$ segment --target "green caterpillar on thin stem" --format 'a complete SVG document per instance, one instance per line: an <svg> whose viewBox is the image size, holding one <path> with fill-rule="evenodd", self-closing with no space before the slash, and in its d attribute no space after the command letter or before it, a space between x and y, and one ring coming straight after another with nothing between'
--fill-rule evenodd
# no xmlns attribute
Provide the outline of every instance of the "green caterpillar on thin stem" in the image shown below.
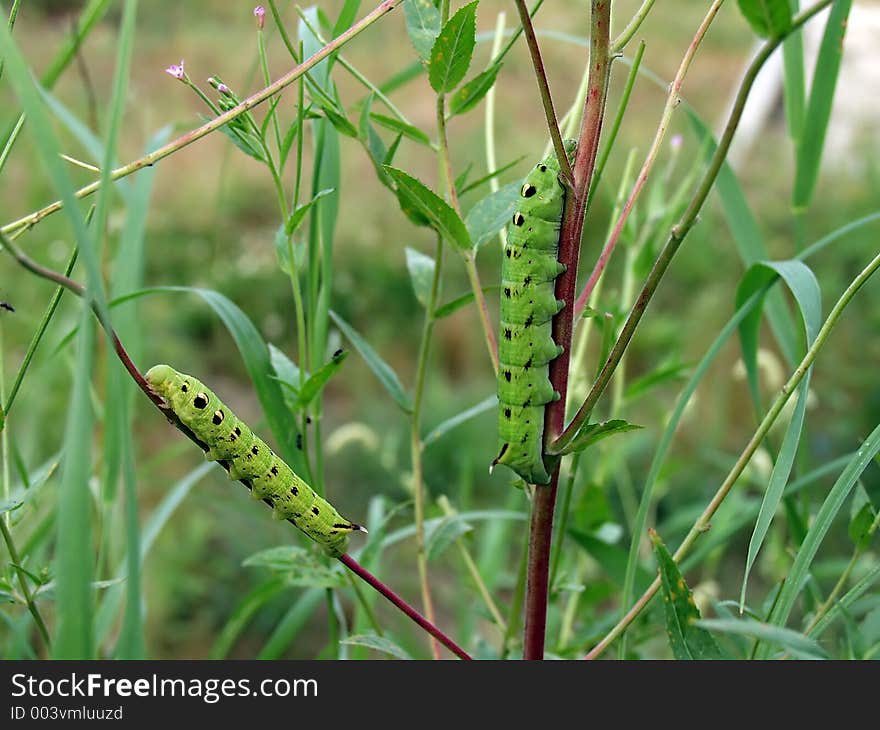
<svg viewBox="0 0 880 730"><path fill-rule="evenodd" d="M253 497L262 500L272 507L275 518L289 521L325 549L330 556L338 557L346 552L349 535L355 531L368 532L365 528L342 517L332 505L318 495L208 388L194 377L178 372L167 364L153 366L146 374L146 381L155 392L164 398L179 419L208 449L205 455L208 460L224 462L231 479L240 481L250 489Z"/></svg>
<svg viewBox="0 0 880 730"><path fill-rule="evenodd" d="M490 468L498 464L505 464L530 484L546 484L551 479L543 460L544 407L560 397L549 380L549 365L564 349L552 340L552 319L566 304L555 297L555 280L566 268L557 259L561 221L565 199L565 189L559 178L560 166L555 154L551 153L528 173L521 188L521 201L512 218L502 260L502 291L500 313L498 396L499 404L499 451ZM569 160L573 159L577 142L567 139L564 144Z"/></svg>

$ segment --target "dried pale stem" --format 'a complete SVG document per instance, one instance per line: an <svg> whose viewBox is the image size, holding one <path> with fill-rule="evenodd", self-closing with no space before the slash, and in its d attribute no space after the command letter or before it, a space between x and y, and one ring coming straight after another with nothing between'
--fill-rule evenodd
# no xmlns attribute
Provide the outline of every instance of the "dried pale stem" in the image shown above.
<svg viewBox="0 0 880 730"><path fill-rule="evenodd" d="M553 318L552 331L553 341L563 347L563 353L550 363L550 381L561 398L545 407L544 445L553 440L563 429L573 326L573 308L578 260L585 208L596 159L604 113L611 59L609 49L610 1L592 0L588 89L573 173L574 184L567 195L560 236L559 261L566 266L565 272L556 279L555 297L569 303ZM524 659L542 659L545 643L553 517L560 467L557 461L549 485L535 485L530 526L529 554L523 649Z"/></svg>
<svg viewBox="0 0 880 730"><path fill-rule="evenodd" d="M120 179L151 165L207 135L281 91L400 4L403 0L385 0L371 12L310 57L268 86L212 120L133 162L113 170L110 174L110 180ZM7 235L31 227L47 216L61 209L63 202L57 201L41 209L3 226L0 231ZM86 197L99 189L101 181L95 181L75 192L76 199Z"/></svg>
<svg viewBox="0 0 880 730"><path fill-rule="evenodd" d="M651 172L670 124L673 113L680 103L680 92L685 78L698 49L711 23L714 19L724 0L715 0L703 20L687 50L671 85L656 133L634 185L614 228L605 245L575 305L575 317L581 313L589 300L595 286L610 259L636 201L643 189Z"/></svg>

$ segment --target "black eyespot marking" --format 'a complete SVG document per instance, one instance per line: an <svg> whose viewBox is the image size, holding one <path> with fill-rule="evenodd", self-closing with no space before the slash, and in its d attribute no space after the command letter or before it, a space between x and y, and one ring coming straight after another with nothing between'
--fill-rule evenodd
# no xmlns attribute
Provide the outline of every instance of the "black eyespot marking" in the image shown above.
<svg viewBox="0 0 880 730"><path fill-rule="evenodd" d="M547 166L543 164L539 164L538 168L541 173L545 173L547 170Z"/></svg>
<svg viewBox="0 0 880 730"><path fill-rule="evenodd" d="M505 287L504 290L504 294L506 298L510 298L511 296L511 290L509 287Z"/></svg>
<svg viewBox="0 0 880 730"><path fill-rule="evenodd" d="M293 484L290 491L293 496L298 496L299 492L298 488L294 485Z"/></svg>
<svg viewBox="0 0 880 730"><path fill-rule="evenodd" d="M303 447L303 443L302 434L297 434L296 441L296 448L301 451Z"/></svg>
<svg viewBox="0 0 880 730"><path fill-rule="evenodd" d="M313 514L318 515L320 514L320 511L318 507L317 506L313 506L311 512L312 510Z"/></svg>
<svg viewBox="0 0 880 730"><path fill-rule="evenodd" d="M306 424L311 424L312 422L312 418L307 416L306 420Z"/></svg>
<svg viewBox="0 0 880 730"><path fill-rule="evenodd" d="M204 393L198 393L193 401L193 405L198 409L203 409L207 406L209 401L208 396Z"/></svg>
<svg viewBox="0 0 880 730"><path fill-rule="evenodd" d="M516 210L512 218L512 222L514 226L520 227L524 225L525 219L522 213Z"/></svg>
<svg viewBox="0 0 880 730"><path fill-rule="evenodd" d="M214 414L211 422L215 425L219 425L224 421L225 415L222 409L218 409Z"/></svg>
<svg viewBox="0 0 880 730"><path fill-rule="evenodd" d="M257 445L256 444L252 447L251 452L252 454L256 456L259 452L259 449Z"/></svg>
<svg viewBox="0 0 880 730"><path fill-rule="evenodd" d="M531 368L533 363L533 357L530 357L525 364L524 367L526 370ZM531 388L531 383L530 386Z"/></svg>
<svg viewBox="0 0 880 730"><path fill-rule="evenodd" d="M526 286L530 285L532 281L532 279L531 275L527 275L524 279L523 281L523 285Z"/></svg>
<svg viewBox="0 0 880 730"><path fill-rule="evenodd" d="M507 419L511 418L512 414L512 410L509 408L505 408L504 410L504 414Z"/></svg>
<svg viewBox="0 0 880 730"><path fill-rule="evenodd" d="M533 316L531 313L527 319L526 319L524 323L524 327L526 328L530 327L533 323Z"/></svg>
<svg viewBox="0 0 880 730"><path fill-rule="evenodd" d="M278 469L277 465L273 465L270 471L273 476L277 476L278 474Z"/></svg>
<svg viewBox="0 0 880 730"><path fill-rule="evenodd" d="M506 370L505 372L504 370L504 376L507 381L507 382L511 382L512 378L512 374L510 370Z"/></svg>
<svg viewBox="0 0 880 730"><path fill-rule="evenodd" d="M181 387L181 391L185 393L188 391L188 385L187 383L183 383Z"/></svg>
<svg viewBox="0 0 880 730"><path fill-rule="evenodd" d="M342 355L344 351L341 347L333 353L332 358L335 359Z"/></svg>
<svg viewBox="0 0 880 730"><path fill-rule="evenodd" d="M241 436L241 431L240 427L236 426L235 431L235 435L237 436Z"/></svg>
<svg viewBox="0 0 880 730"><path fill-rule="evenodd" d="M505 251L506 256L509 258L512 256L512 250L509 246Z"/></svg>
<svg viewBox="0 0 880 730"><path fill-rule="evenodd" d="M532 197L538 190L532 185L526 182L521 189L521 193L522 197L527 198Z"/></svg>
<svg viewBox="0 0 880 730"><path fill-rule="evenodd" d="M504 335L505 339L511 340L512 338L512 330L509 328L505 328Z"/></svg>

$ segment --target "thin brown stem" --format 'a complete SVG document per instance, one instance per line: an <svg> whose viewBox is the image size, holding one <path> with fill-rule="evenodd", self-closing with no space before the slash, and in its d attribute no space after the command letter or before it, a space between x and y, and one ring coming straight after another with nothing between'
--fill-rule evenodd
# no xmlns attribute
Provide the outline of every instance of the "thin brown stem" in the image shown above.
<svg viewBox="0 0 880 730"><path fill-rule="evenodd" d="M564 149L563 143L545 69L530 15L524 0L515 0L516 5L534 69L551 140L560 164L562 177L570 188L575 183L572 169Z"/></svg>
<svg viewBox="0 0 880 730"><path fill-rule="evenodd" d="M553 319L552 330L553 340L564 348L562 354L550 363L550 380L560 397L545 408L544 444L549 443L563 430L573 326L573 305L584 213L597 153L604 114L611 60L609 50L610 3L603 0L592 0L588 89L573 173L573 186L567 195L560 236L559 261L566 266L565 272L556 279L555 296L568 304ZM553 469L550 485L535 485L532 506L523 650L525 659L542 659L544 651L553 518L559 474L558 460Z"/></svg>

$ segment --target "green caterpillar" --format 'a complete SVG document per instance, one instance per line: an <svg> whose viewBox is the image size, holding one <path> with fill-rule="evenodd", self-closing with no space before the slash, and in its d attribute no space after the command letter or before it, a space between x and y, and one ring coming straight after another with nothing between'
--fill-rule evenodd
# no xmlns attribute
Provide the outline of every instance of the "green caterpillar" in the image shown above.
<svg viewBox="0 0 880 730"><path fill-rule="evenodd" d="M499 452L492 465L505 464L530 484L546 484L551 480L543 459L544 406L559 398L548 377L549 365L564 349L552 340L552 319L566 304L555 297L555 279L566 269L557 259L560 230L566 191L559 179L560 166L555 154L551 154L537 164L526 177L521 189L521 202L512 217L502 260L502 285L500 315L498 398L499 402ZM576 143L568 139L565 143L566 154L572 159Z"/></svg>
<svg viewBox="0 0 880 730"><path fill-rule="evenodd" d="M180 420L208 449L205 455L208 460L225 462L231 480L241 480L251 491L252 497L262 500L272 507L276 518L289 521L325 549L330 556L338 557L346 551L349 535L354 531L366 531L366 529L343 518L332 505L318 495L208 388L194 377L178 372L168 365L162 364L150 368L145 377L151 388L167 402Z"/></svg>

